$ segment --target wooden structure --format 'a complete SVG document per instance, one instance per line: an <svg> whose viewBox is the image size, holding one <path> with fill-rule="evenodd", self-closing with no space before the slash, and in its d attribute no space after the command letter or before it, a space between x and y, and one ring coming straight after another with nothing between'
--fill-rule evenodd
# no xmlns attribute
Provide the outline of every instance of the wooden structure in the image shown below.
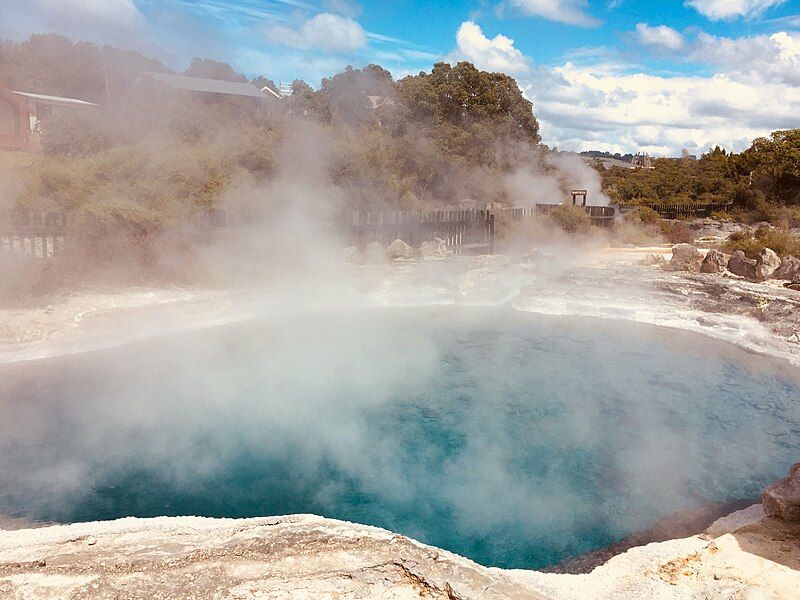
<svg viewBox="0 0 800 600"><path fill-rule="evenodd" d="M66 232L66 214L61 212L26 211L0 215L0 257L25 257L41 259L45 261L62 252L64 248Z"/></svg>
<svg viewBox="0 0 800 600"><path fill-rule="evenodd" d="M679 204L661 203L663 204L645 205L659 213L662 218L670 219L687 218L704 218L708 217L713 213L727 211L732 205L732 203L689 204Z"/></svg>
<svg viewBox="0 0 800 600"><path fill-rule="evenodd" d="M386 212L355 212L349 225L352 242L360 247L374 241L386 246L396 239L400 239L412 246L417 246L423 242L439 238L457 255L464 254L493 254L495 218L490 210L465 210L400 211Z"/></svg>
<svg viewBox="0 0 800 600"><path fill-rule="evenodd" d="M587 204L587 199L588 191L584 189L574 189L571 191L572 201L572 205L577 205L579 197L582 201L580 205L585 207Z"/></svg>
<svg viewBox="0 0 800 600"><path fill-rule="evenodd" d="M15 150L28 150L31 145L31 122L32 112L26 99L15 93L0 81L0 149Z"/></svg>

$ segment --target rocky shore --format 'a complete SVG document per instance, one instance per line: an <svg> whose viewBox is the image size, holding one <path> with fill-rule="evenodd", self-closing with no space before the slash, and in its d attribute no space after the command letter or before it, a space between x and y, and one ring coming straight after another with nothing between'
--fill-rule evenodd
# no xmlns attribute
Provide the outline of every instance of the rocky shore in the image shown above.
<svg viewBox="0 0 800 600"><path fill-rule="evenodd" d="M754 282L730 273L713 274L663 269L671 261L672 247L630 247L626 248L558 249L519 258L502 255L358 264L349 266L346 275L319 285L303 284L302 290L275 287L237 290L163 289L98 290L38 299L12 307L0 307L0 365L119 345L149 337L255 319L284 312L313 311L377 307L444 305L483 306L512 305L515 309L542 314L628 320L666 327L687 329L739 345L751 351L778 356L800 366L800 292L785 287L781 281Z"/></svg>
<svg viewBox="0 0 800 600"><path fill-rule="evenodd" d="M714 522L704 534L631 548L585 575L570 575L485 568L466 559L381 529L306 515L239 520L186 517L117 520L112 522L65 525L26 530L0 531L0 597L27 600L54 599L183 598L390 599L435 598L446 600L488 599L571 600L714 598L736 600L774 600L795 598L800 585L799 525L766 517L758 504Z"/></svg>

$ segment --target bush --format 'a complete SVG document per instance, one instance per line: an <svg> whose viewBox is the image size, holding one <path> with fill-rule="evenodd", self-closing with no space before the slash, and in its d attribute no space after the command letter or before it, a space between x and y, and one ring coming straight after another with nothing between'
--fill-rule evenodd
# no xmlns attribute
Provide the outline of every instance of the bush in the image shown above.
<svg viewBox="0 0 800 600"><path fill-rule="evenodd" d="M585 210L581 207L570 205L559 205L548 213L548 217L554 224L567 233L573 235L588 232L592 227L591 219Z"/></svg>
<svg viewBox="0 0 800 600"><path fill-rule="evenodd" d="M732 253L737 250L741 250L751 259L757 258L764 248L770 248L782 258L792 255L800 258L800 236L794 235L789 229L772 227L760 227L753 236L748 231L736 232L730 236L723 246L723 250L728 253Z"/></svg>
<svg viewBox="0 0 800 600"><path fill-rule="evenodd" d="M696 238L696 233L687 224L680 221L662 221L660 226L661 232L668 242L672 244L685 243L693 243Z"/></svg>
<svg viewBox="0 0 800 600"><path fill-rule="evenodd" d="M656 225L660 222L661 218L658 212L647 206L638 206L626 213L623 218L626 222L638 225Z"/></svg>

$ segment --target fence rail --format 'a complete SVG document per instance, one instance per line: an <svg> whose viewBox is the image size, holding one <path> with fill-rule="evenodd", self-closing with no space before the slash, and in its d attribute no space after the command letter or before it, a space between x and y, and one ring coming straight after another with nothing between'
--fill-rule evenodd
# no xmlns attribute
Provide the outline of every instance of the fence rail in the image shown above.
<svg viewBox="0 0 800 600"><path fill-rule="evenodd" d="M353 214L350 226L350 230L354 243L362 247L367 243L375 241L386 245L399 238L413 247L423 242L439 238L456 254L493 253L495 217L489 210L468 210L400 211L371 213L358 211Z"/></svg>
<svg viewBox="0 0 800 600"><path fill-rule="evenodd" d="M26 211L0 215L0 256L12 256L38 258L46 261L63 251L67 222L65 213L59 212Z"/></svg>
<svg viewBox="0 0 800 600"><path fill-rule="evenodd" d="M714 212L718 212L727 211L732 205L732 203L687 204L680 204L660 203L662 204L643 205L654 210L663 218L672 219L676 219L680 217L699 218L709 217Z"/></svg>

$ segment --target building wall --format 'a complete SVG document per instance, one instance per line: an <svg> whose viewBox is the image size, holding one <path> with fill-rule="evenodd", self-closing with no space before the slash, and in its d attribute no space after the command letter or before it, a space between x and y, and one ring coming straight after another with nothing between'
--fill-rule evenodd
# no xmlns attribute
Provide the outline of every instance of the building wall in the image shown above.
<svg viewBox="0 0 800 600"><path fill-rule="evenodd" d="M5 99L0 96L0 135L5 134L16 134L20 133L19 110L17 106L13 105Z"/></svg>

